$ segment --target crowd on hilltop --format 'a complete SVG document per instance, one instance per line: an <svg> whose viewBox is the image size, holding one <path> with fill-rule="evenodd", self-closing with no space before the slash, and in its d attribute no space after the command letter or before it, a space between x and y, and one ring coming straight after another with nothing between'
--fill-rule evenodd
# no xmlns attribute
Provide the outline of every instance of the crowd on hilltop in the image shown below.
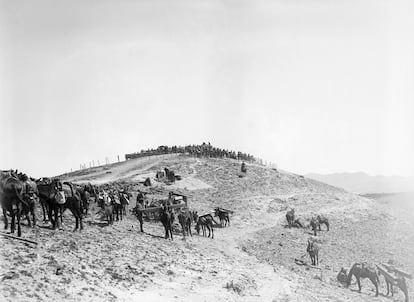
<svg viewBox="0 0 414 302"><path fill-rule="evenodd" d="M209 143L204 143L204 142L200 145L174 146L160 146L156 149L141 150L140 152L128 154L125 155L126 160L136 158L154 155L169 154L176 153L187 154L191 156L201 157L220 158L230 158L250 162L254 162L258 160L251 155L246 153L233 151L214 147Z"/></svg>

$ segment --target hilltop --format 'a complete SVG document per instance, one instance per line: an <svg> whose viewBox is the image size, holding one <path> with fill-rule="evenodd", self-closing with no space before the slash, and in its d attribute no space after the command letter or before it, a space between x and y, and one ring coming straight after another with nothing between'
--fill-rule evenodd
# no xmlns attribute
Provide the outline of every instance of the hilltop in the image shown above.
<svg viewBox="0 0 414 302"><path fill-rule="evenodd" d="M0 289L6 301L18 299L29 301L60 299L68 300L151 301L191 301L195 299L205 301L313 301L390 301L384 297L373 298L373 285L364 280L362 294L355 292L356 286L346 289L336 282L336 275L342 266L349 268L356 261L380 262L392 259L408 270L414 271L413 255L414 239L413 225L395 219L396 212L389 214L385 205L383 209L373 200L349 193L344 190L302 176L256 164L248 164L246 177L240 177L240 162L232 159L200 158L172 154L133 159L112 165L88 169L64 175L65 180L98 184L113 182L128 184L135 190L144 188L139 182L150 176L154 189L162 194L175 190L187 195L189 207L203 214L218 206L234 211L229 228L215 228L215 239L195 235L183 241L180 233L176 233L173 241L163 239L163 229L160 223L144 222L145 233L140 233L138 221L132 216L109 227L100 227L86 224L83 232L69 232L74 223L68 211L65 215L65 231L53 231L42 228L30 230L24 227L23 236L40 242L36 249L9 240L1 239L3 246L0 267L4 277ZM309 230L285 228L285 212L290 207L294 207L298 216L308 218L316 214L325 214L330 220L333 228L317 237L321 247L321 271L295 265L294 258L300 258L306 251L306 241L311 235ZM183 178L171 186L154 180L155 172L165 167L173 170ZM403 295L397 292L393 300L402 301ZM55 275L57 267L62 267L62 274ZM307 255L301 259L309 262ZM384 292L383 283L380 292Z"/></svg>

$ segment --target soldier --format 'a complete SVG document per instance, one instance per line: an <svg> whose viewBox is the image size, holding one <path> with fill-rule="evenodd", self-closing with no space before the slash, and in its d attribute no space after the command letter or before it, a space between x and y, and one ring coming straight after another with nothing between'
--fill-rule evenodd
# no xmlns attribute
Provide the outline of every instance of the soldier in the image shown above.
<svg viewBox="0 0 414 302"><path fill-rule="evenodd" d="M242 162L241 167L241 172L246 173L247 171L246 165L245 162Z"/></svg>
<svg viewBox="0 0 414 302"><path fill-rule="evenodd" d="M144 200L144 197L143 193L139 190L138 191L136 201L137 201L137 205L139 204L143 204Z"/></svg>

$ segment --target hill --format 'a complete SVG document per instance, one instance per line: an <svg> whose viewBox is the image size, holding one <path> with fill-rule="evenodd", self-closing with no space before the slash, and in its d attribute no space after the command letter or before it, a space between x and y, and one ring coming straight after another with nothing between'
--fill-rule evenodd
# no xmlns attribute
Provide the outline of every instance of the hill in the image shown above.
<svg viewBox="0 0 414 302"><path fill-rule="evenodd" d="M348 191L360 194L375 193L409 192L414 191L414 177L392 176L371 176L363 172L357 172L353 173L345 173L323 174L310 173L305 176L334 186L346 189Z"/></svg>
<svg viewBox="0 0 414 302"><path fill-rule="evenodd" d="M23 237L39 242L37 249L23 245L19 242L1 239L0 268L3 275L0 290L4 301L96 300L115 301L212 301L365 301L373 298L372 284L364 281L362 293L357 293L354 283L349 290L336 283L336 275L342 266L348 268L356 261L369 261L378 262L392 259L409 271L414 271L413 255L414 248L413 226L388 214L386 205L380 209L374 200L355 195L338 188L305 177L255 164L248 164L246 177L240 177L240 161L226 159L197 158L174 154L135 159L107 166L80 171L65 175L65 179L76 182L92 182L98 184L113 182L128 185L133 192L144 187L138 182L150 176L154 187L150 191L165 195L171 190L177 190L189 196L189 207L204 214L217 206L232 210L231 227L215 228L214 239L195 235L183 241L181 233L175 233L173 241L163 239L164 231L159 222L144 222L145 233L140 233L138 221L132 215L110 226L98 227L89 216L83 232L71 232L74 222L68 211L65 215L65 231L53 231L43 227L32 229L24 228ZM317 238L321 248L320 271L296 265L293 259L300 258L309 263L306 253L306 242L311 235L308 229L286 229L285 214L288 207L294 207L298 216L308 218L318 213L328 216L332 226L329 232L323 231ZM155 171L166 166L183 177L172 186L154 180ZM375 301L390 301L385 297L379 296ZM401 293L396 293L395 298L402 301Z"/></svg>

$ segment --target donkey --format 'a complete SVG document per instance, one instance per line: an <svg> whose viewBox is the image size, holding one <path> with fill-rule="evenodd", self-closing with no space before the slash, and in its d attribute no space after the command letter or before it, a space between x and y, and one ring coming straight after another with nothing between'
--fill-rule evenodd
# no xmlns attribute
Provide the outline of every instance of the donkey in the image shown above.
<svg viewBox="0 0 414 302"><path fill-rule="evenodd" d="M318 260L319 250L319 246L311 240L308 240L307 251L309 254L311 260L311 264L315 266L319 264L319 258Z"/></svg>
<svg viewBox="0 0 414 302"><path fill-rule="evenodd" d="M213 221L216 225L217 223L214 219L209 213L208 215L204 215L199 217L196 224L195 228L198 234L200 233L200 227L201 227L203 234L203 236L206 236L206 228L207 228L209 233L208 236L208 237L213 236L210 238L214 239L214 236Z"/></svg>
<svg viewBox="0 0 414 302"><path fill-rule="evenodd" d="M314 217L312 217L310 222L310 226L313 232L314 232L314 236L317 236L317 230L321 228L320 227L318 220Z"/></svg>
<svg viewBox="0 0 414 302"><path fill-rule="evenodd" d="M351 283L352 277L353 276L355 276L358 284L359 292L361 292L361 286L360 279L368 278L374 285L376 289L376 298L378 295L378 291L379 277L377 271L374 266L370 265L366 263L355 263L350 270L347 277L346 286L349 287Z"/></svg>
<svg viewBox="0 0 414 302"><path fill-rule="evenodd" d="M198 219L199 215L198 217L198 212L196 211L192 211L191 213L192 219L194 223L197 223Z"/></svg>
<svg viewBox="0 0 414 302"><path fill-rule="evenodd" d="M295 218L295 209L292 208L292 209L287 212L286 215L286 219L288 223L289 228L291 228L293 225Z"/></svg>
<svg viewBox="0 0 414 302"><path fill-rule="evenodd" d="M81 209L81 197L71 183L66 182L62 183L57 178L50 183L46 184L39 182L37 184L39 192L39 198L48 204L48 215L50 220L52 224L53 229L59 228L59 224L58 217L60 212L61 221L62 223L62 215L65 209L69 209L72 213L75 218L76 222L75 230L79 229L79 227L81 231L83 229L83 225Z"/></svg>
<svg viewBox="0 0 414 302"><path fill-rule="evenodd" d="M221 208L215 208L215 216L217 216L219 217L221 226L223 227L223 220L224 222L224 227L226 227L228 223L229 227L230 225L229 213L220 209Z"/></svg>
<svg viewBox="0 0 414 302"><path fill-rule="evenodd" d="M302 220L304 219L302 219L298 217L298 218L295 219L292 224L292 227L301 228L305 228L306 225L304 221Z"/></svg>
<svg viewBox="0 0 414 302"><path fill-rule="evenodd" d="M329 230L329 222L328 218L324 217L326 216L318 215L317 218L318 225L319 229L320 232L321 230L321 225L324 224L326 225L327 229L328 232Z"/></svg>
<svg viewBox="0 0 414 302"><path fill-rule="evenodd" d="M191 229L191 223L192 219L190 211L187 209L184 210L179 212L178 216L178 220L182 228L183 232L183 236L185 239L185 233L190 234L188 235L192 236Z"/></svg>

